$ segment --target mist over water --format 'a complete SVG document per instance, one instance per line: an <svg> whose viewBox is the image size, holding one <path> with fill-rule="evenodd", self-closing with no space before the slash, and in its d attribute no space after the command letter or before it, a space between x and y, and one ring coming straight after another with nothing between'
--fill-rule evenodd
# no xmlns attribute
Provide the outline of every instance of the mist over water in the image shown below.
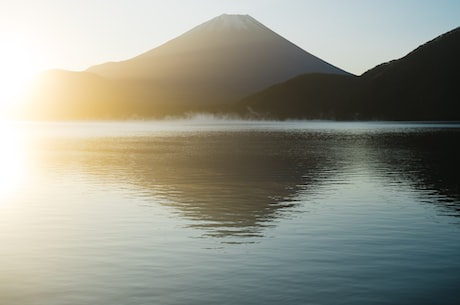
<svg viewBox="0 0 460 305"><path fill-rule="evenodd" d="M454 145L460 138L460 127L455 124L359 122L353 123L291 121L282 122L253 121L200 114L185 118L156 121L61 123L13 123L23 141L0 154L11 175L19 164L25 164L14 191L0 195L0 242L4 245L0 259L0 299L7 304L250 304L415 304L430 303L455 304L458 299L460 239L459 149ZM28 162L13 161L15 155ZM13 147L24 154L12 153Z"/></svg>

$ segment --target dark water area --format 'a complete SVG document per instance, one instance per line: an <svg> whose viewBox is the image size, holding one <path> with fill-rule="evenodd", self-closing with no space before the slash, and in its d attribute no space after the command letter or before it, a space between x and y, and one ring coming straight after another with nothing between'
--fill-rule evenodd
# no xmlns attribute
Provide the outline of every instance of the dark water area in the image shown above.
<svg viewBox="0 0 460 305"><path fill-rule="evenodd" d="M0 259L0 299L10 304L456 304L460 296L460 178L460 125L445 123L422 123L260 122L216 120L204 117L200 119L150 122L27 123L9 125L20 140L3 139L11 149L2 149L4 190L0 192L0 239L3 249ZM19 173L15 179L6 179L14 173Z"/></svg>

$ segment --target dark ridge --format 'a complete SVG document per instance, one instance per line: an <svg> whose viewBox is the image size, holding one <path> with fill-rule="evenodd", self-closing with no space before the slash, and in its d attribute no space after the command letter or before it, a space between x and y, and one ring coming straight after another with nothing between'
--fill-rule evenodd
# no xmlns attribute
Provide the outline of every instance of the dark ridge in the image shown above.
<svg viewBox="0 0 460 305"><path fill-rule="evenodd" d="M313 74L294 79L255 94L242 100L239 106L240 110L246 108L248 113L254 110L272 117L322 118L326 113L326 117L341 119L390 120L460 120L460 42L460 28L456 28L422 45L402 58L379 65L357 78L338 78L334 76L326 75L321 76Z"/></svg>
<svg viewBox="0 0 460 305"><path fill-rule="evenodd" d="M244 99L238 104L236 109L240 113L249 115L253 117L284 119L349 119L354 117L355 110L350 108L350 104L347 103L360 87L360 82L358 77L349 75L342 75L320 74L307 74L296 77L283 83L272 86L265 90L252 95Z"/></svg>

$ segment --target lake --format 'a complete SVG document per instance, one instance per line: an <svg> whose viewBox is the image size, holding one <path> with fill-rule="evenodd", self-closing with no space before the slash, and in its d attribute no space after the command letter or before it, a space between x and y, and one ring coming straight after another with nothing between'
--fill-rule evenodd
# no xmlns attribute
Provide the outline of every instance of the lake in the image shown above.
<svg viewBox="0 0 460 305"><path fill-rule="evenodd" d="M103 122L1 123L0 139L3 143L0 153L0 303L9 305L154 304L457 304L460 296L460 125L443 123L328 122L288 121L284 122L223 120L202 116L194 119L145 122Z"/></svg>

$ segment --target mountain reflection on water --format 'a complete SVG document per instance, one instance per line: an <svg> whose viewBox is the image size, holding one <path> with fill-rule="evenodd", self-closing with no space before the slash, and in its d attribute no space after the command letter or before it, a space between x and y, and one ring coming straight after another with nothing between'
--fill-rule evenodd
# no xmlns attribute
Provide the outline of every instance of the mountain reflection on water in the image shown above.
<svg viewBox="0 0 460 305"><path fill-rule="evenodd" d="M409 185L415 192L426 191L437 196L440 210L454 216L460 216L460 193L457 175L460 169L458 158L460 151L453 141L460 139L460 130L456 128L374 128L345 129L316 129L272 130L268 129L185 131L154 132L120 136L106 135L63 137L63 134L39 140L36 149L41 152L45 166L56 166L61 169L68 167L78 168L99 183L115 184L132 191L135 196L141 196L153 205L158 203L174 208L178 215L188 220L188 225L203 230L203 236L225 237L230 236L244 237L263 236L265 227L274 225L278 217L290 217L298 202L321 195L324 190L343 183L348 184L353 178L378 180L382 187L389 185L397 189L399 185ZM357 196L361 190L357 184L356 188Z"/></svg>
<svg viewBox="0 0 460 305"><path fill-rule="evenodd" d="M369 146L375 147L376 155L376 159L388 168L386 175L393 179L398 179L406 181L416 190L421 190L426 191L432 196L438 197L435 201L443 211L447 211L451 216L460 217L460 181L458 174L460 171L460 148L457 144L460 140L460 129L456 128L448 129L439 129L433 128L426 130L409 130L405 132L397 132L388 134L383 137L376 136L369 142Z"/></svg>

